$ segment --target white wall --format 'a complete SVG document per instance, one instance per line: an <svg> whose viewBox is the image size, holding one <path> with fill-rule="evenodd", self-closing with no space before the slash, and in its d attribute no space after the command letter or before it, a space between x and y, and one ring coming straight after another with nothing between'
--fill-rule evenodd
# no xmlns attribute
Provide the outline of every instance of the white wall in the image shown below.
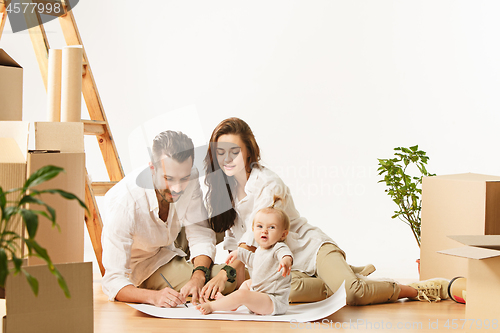
<svg viewBox="0 0 500 333"><path fill-rule="evenodd" d="M499 175L498 138L500 67L500 47L498 41L500 3L496 1L289 1L149 1L145 3L91 1L80 1L74 12L125 170L130 173L134 163L128 148L130 135L140 124L171 111L176 122L187 116L186 110L197 109L196 132L188 134L206 141L215 125L229 116L241 117L252 127L262 150L265 163L280 173L291 189L298 209L313 224L319 226L337 241L353 264L373 263L378 267L377 276L417 278L415 259L419 258L419 252L410 230L402 223L390 218L395 207L387 196L376 172L378 158L390 158L394 147L418 144L431 158L428 170L438 174L469 172ZM12 34L7 25L0 45L25 67L24 118L31 121L45 121L46 96L27 32ZM87 137L88 168L94 180L106 179L95 140ZM62 35L56 20L47 26L51 47L63 47Z"/></svg>

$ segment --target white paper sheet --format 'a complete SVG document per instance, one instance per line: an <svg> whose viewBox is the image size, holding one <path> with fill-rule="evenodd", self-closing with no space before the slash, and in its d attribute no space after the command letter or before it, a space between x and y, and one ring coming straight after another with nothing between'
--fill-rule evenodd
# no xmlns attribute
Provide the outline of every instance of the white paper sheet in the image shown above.
<svg viewBox="0 0 500 333"><path fill-rule="evenodd" d="M248 309L244 305L235 311L218 311L208 315L202 315L190 302L187 309L182 305L175 308L162 308L144 304L127 304L130 306L142 312L155 317L175 319L195 319L218 320L235 320L258 321L265 321L288 322L292 321L301 322L309 322L325 318L336 312L346 305L346 294L344 284L329 298L318 302L295 305L291 305L285 315L267 316L257 315L249 313Z"/></svg>

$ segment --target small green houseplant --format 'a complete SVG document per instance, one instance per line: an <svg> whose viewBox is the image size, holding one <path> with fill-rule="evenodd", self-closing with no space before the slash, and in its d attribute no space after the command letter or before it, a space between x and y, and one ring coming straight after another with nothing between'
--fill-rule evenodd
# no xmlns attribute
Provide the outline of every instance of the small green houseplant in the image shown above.
<svg viewBox="0 0 500 333"><path fill-rule="evenodd" d="M39 245L35 238L39 223L39 215L43 216L51 221L53 227L59 227L56 222L56 213L54 209L38 198L41 194L48 193L60 195L64 198L70 200L77 200L81 206L88 210L84 202L74 195L65 191L56 189L39 190L33 189L38 185L55 177L64 170L58 167L49 165L41 168L35 172L27 179L22 188L9 189L5 191L0 186L0 206L1 210L0 231L0 287L4 288L7 277L10 273L17 274L22 272L25 276L34 294L38 296L38 281L25 270L22 267L23 260L17 256L19 248L19 240L27 246L27 256L36 256L44 260L52 274L56 277L59 284L65 295L69 298L70 294L64 278L53 264L45 248ZM27 235L19 234L14 231L13 224L16 223L15 216L21 216L27 231ZM26 204L35 204L39 206L41 210L37 209L26 208ZM11 259L13 268L9 269L8 263ZM17 196L15 200L7 200L14 195Z"/></svg>
<svg viewBox="0 0 500 333"><path fill-rule="evenodd" d="M420 216L421 208L422 180L424 176L435 176L435 174L430 174L425 167L429 159L425 152L418 149L418 144L409 148L399 147L395 148L395 157L391 159L378 159L380 168L378 168L379 174L385 177L378 182L384 182L388 188L385 190L399 209L394 212L393 219L398 218L410 227L417 242L419 247L421 242L420 237L421 221ZM419 171L414 170L417 175L410 175L408 169L411 165L416 166Z"/></svg>

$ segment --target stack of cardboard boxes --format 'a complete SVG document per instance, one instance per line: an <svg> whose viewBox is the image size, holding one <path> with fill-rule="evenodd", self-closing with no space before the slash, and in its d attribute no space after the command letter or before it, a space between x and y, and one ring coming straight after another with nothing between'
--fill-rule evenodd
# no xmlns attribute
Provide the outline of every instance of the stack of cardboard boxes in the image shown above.
<svg viewBox="0 0 500 333"><path fill-rule="evenodd" d="M6 311L7 315L4 319L3 332L38 332L42 326L45 331L93 332L93 311L92 264L83 262L84 230L84 211L75 200L69 201L58 195L44 194L41 199L56 210L56 221L60 227L60 231L52 226L48 219L41 217L36 237L37 242L45 248L65 279L71 294L71 299L66 299L55 278L44 265L44 261L36 257L30 257L24 269L39 280L39 297L33 295L24 275L9 276L6 285ZM35 123L35 150L28 152L29 122L22 122L22 68L0 48L0 185L4 190L22 187L27 177L40 168L47 165L54 165L62 168L66 171L51 180L37 186L36 189L60 189L73 193L81 199L85 198L85 158L83 140L83 122L63 123ZM17 234L23 234L24 228L20 219L14 225ZM21 245L19 255L26 255L26 249ZM45 114L44 110L40 110L40 114Z"/></svg>
<svg viewBox="0 0 500 333"><path fill-rule="evenodd" d="M23 68L2 49L0 49L0 121L4 120L9 121L22 121L22 104Z"/></svg>
<svg viewBox="0 0 500 333"><path fill-rule="evenodd" d="M492 329L494 322L500 327L500 320L497 302L500 297L500 235L500 186L500 177L468 173L464 174L439 176L425 178L423 182L422 207L421 281L437 277L452 278L461 276L467 278L467 287L466 316L472 325L467 325L471 330Z"/></svg>

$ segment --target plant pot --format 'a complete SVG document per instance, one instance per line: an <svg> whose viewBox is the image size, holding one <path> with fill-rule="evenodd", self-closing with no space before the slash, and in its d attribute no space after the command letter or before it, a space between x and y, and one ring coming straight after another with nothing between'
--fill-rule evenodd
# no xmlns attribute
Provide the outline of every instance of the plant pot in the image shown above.
<svg viewBox="0 0 500 333"><path fill-rule="evenodd" d="M417 259L416 262L418 264L417 268L418 266L418 272L420 276L420 259Z"/></svg>

